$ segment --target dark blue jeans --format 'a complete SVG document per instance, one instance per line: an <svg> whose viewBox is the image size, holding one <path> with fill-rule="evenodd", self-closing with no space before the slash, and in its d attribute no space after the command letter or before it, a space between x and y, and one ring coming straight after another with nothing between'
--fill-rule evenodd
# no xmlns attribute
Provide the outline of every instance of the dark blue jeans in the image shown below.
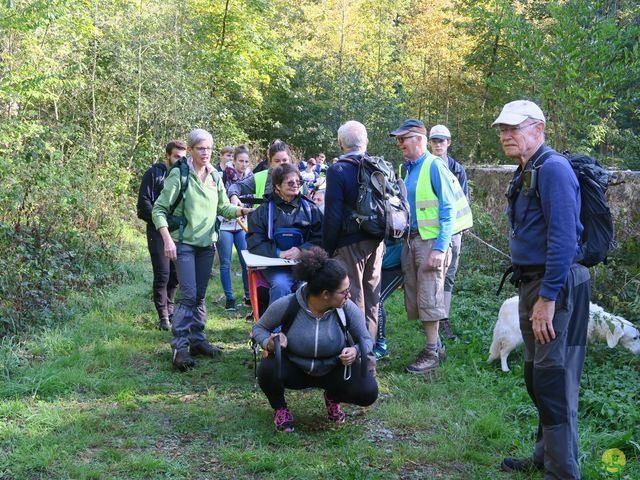
<svg viewBox="0 0 640 480"><path fill-rule="evenodd" d="M203 247L198 247L179 242L177 246L177 257L176 266L181 296L173 317L172 326L173 337L171 341L172 349L183 349L188 347L190 343L198 343L207 340L204 331L207 318L207 313L205 303L205 297L215 252L215 246Z"/></svg>
<svg viewBox="0 0 640 480"><path fill-rule="evenodd" d="M271 286L269 293L269 303L270 305L278 299L291 293L294 281L291 267L286 267L269 267L263 270L262 273Z"/></svg>
<svg viewBox="0 0 640 480"><path fill-rule="evenodd" d="M235 231L225 230L220 230L217 244L220 261L220 278L225 295L227 299L234 299L231 277L232 248L234 244L242 269L242 274L244 290L244 297L249 299L249 289L247 268L240 252L247 249L244 230Z"/></svg>

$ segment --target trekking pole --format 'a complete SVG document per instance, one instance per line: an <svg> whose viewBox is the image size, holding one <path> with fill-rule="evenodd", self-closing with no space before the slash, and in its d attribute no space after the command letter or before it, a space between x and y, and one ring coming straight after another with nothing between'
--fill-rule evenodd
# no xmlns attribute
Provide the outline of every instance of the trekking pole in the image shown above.
<svg viewBox="0 0 640 480"><path fill-rule="evenodd" d="M368 364L368 357L366 348L366 344L363 338L358 342L358 346L360 351L361 363L360 368L361 366L361 375L363 378L366 376Z"/></svg>
<svg viewBox="0 0 640 480"><path fill-rule="evenodd" d="M236 221L245 232L246 233L250 232L249 231L248 228L240 218L237 218Z"/></svg>
<svg viewBox="0 0 640 480"><path fill-rule="evenodd" d="M505 257L510 260L511 260L510 256L500 250L482 239L469 230L465 230L465 234L469 235L489 248Z"/></svg>
<svg viewBox="0 0 640 480"><path fill-rule="evenodd" d="M282 380L282 354L280 341L280 337L279 333L273 338L274 346L274 352L276 363L276 377L278 380Z"/></svg>

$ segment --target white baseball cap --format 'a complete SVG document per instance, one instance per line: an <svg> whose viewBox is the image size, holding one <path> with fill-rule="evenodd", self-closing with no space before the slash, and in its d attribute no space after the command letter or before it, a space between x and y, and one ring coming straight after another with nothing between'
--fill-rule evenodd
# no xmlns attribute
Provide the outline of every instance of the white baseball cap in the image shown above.
<svg viewBox="0 0 640 480"><path fill-rule="evenodd" d="M434 139L438 139L445 140L451 138L451 134L447 127L443 125L436 125L431 128L429 136L429 140Z"/></svg>
<svg viewBox="0 0 640 480"><path fill-rule="evenodd" d="M518 125L529 118L541 121L546 124L545 115L538 105L533 102L526 100L518 100L505 104L500 114L492 124L492 127L498 124L513 125Z"/></svg>

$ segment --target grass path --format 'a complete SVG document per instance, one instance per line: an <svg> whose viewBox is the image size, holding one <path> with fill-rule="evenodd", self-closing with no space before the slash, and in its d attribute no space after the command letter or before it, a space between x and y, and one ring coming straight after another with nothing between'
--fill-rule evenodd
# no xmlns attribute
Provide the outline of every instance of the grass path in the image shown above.
<svg viewBox="0 0 640 480"><path fill-rule="evenodd" d="M337 428L324 420L322 394L316 390L288 393L288 401L296 420L297 433L288 435L274 433L271 410L254 382L247 334L250 326L240 313L230 317L214 300L222 295L218 279L213 278L208 293L209 322L207 330L211 340L225 348L224 361L200 360L196 368L184 374L173 371L170 364L169 333L156 330L151 300L151 274L144 246L138 240L126 245L129 281L89 297L70 300L78 312L69 323L45 331L29 341L3 349L4 373L0 388L0 478L5 479L212 479L216 478L341 479L397 478L416 479L539 479L541 475L506 475L496 469L504 454L525 455L531 446L535 429L534 413L521 382L520 353L511 355L512 373L503 375L496 365L487 366L485 360L493 321L501 300L481 293L494 286L494 277L476 273L463 276L456 301L456 328L465 341L448 345L448 360L437 374L427 379L403 372L423 342L419 327L405 320L400 293L389 302L392 358L379 367L381 399L363 414L350 407L347 425ZM599 457L612 438L625 432L599 431L595 422L582 429L585 478L613 478L599 472ZM620 478L639 478L638 453L631 450L626 475ZM638 440L637 425L626 442ZM638 361L628 366L638 376Z"/></svg>

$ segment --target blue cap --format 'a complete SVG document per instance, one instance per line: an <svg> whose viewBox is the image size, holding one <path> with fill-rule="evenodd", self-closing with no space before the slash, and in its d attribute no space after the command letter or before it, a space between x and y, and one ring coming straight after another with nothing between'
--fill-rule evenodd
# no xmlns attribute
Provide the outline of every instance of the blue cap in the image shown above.
<svg viewBox="0 0 640 480"><path fill-rule="evenodd" d="M427 135L427 130L425 125L422 121L415 119L407 119L401 124L399 128L391 132L389 136L399 136L404 135L408 133L418 133L425 136Z"/></svg>

